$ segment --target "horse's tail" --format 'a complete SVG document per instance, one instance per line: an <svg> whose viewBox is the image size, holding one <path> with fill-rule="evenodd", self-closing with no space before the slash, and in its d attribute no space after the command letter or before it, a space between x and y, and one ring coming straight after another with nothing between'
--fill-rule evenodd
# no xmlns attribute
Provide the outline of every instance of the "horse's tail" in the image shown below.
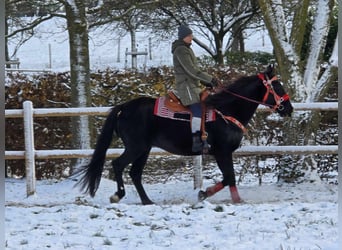
<svg viewBox="0 0 342 250"><path fill-rule="evenodd" d="M80 185L80 189L85 193L89 193L93 198L99 186L102 174L107 150L109 147L113 138L114 132L117 136L117 118L120 113L121 109L121 105L120 105L113 108L107 117L101 132L97 140L96 146L90 162L88 165L81 166L76 172L75 175L82 175L82 176L76 185Z"/></svg>

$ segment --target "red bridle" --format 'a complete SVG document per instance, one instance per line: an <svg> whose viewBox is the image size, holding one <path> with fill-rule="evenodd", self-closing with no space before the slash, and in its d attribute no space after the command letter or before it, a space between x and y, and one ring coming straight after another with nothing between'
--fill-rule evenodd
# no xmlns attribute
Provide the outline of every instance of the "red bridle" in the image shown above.
<svg viewBox="0 0 342 250"><path fill-rule="evenodd" d="M283 108L282 102L286 101L290 99L288 94L284 94L283 96L279 96L274 90L272 83L274 81L279 79L275 76L270 79L268 79L267 75L265 80L265 75L262 73L260 73L257 75L259 79L261 79L263 83L266 88L266 92L261 102L244 96L238 94L230 91L231 90L226 89L222 90L224 91L235 96L248 101L251 102L264 105L269 107L273 110L282 110ZM266 103L267 100L270 94L272 94L274 98L275 102L275 105L271 105Z"/></svg>
<svg viewBox="0 0 342 250"><path fill-rule="evenodd" d="M266 88L266 92L264 96L261 104L271 107L274 110L281 110L283 109L282 102L289 100L289 95L287 94L282 95L284 96L279 96L274 90L272 83L274 81L279 79L275 76L273 76L270 80L266 75L266 79L265 80L265 75L261 73L258 74L259 79L261 79L263 83ZM273 106L266 104L266 102L270 94L272 94L274 98L276 104Z"/></svg>
<svg viewBox="0 0 342 250"><path fill-rule="evenodd" d="M273 87L272 82L279 79L275 76L273 76L270 80L266 74L266 80L265 78L265 74L259 72L258 77L258 78L262 80L263 83L266 88L266 92L262 100L262 102L240 95L231 91L227 89L223 89L223 91L240 98L251 102L264 105L269 107L274 111L278 109L280 111L284 109L282 102L289 100L289 95L287 94L282 95L284 96L279 96L275 91ZM233 123L237 126L245 133L247 130L241 122L239 122L236 118L229 116L223 115L220 111L216 110L215 111L227 122L229 121ZM274 98L275 102L275 105L271 105L266 103L267 100L270 94L272 94Z"/></svg>

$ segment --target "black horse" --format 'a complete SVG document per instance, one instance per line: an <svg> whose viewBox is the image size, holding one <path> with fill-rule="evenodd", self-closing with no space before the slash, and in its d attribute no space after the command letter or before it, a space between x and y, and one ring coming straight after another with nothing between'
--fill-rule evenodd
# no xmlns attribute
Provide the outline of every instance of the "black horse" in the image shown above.
<svg viewBox="0 0 342 250"><path fill-rule="evenodd" d="M112 161L117 187L117 192L109 198L111 202L117 202L126 195L122 175L125 167L131 163L130 175L143 204L152 204L144 189L141 181L144 166L148 158L152 146L161 148L173 154L182 155L195 155L192 151L192 138L190 122L167 119L154 115L154 107L156 99L147 97L142 97L124 103L113 108L107 118L98 139L95 149L89 164L80 168L78 173L83 175L78 182L84 192L94 196L99 186L106 154L114 134L122 139L125 149L122 155ZM282 116L290 116L293 110L290 100L283 87L275 75L273 66L269 66L266 71L257 75L241 77L228 86L222 86L217 92L206 99L206 105L213 108L217 114L217 120L206 123L206 130L208 134L208 142L210 146L209 153L214 156L223 175L223 180L199 193L199 199L202 200L214 194L229 185L232 201L236 203L241 201L236 187L235 176L233 165L232 154L239 146L246 126L255 112L260 103L273 109Z"/></svg>

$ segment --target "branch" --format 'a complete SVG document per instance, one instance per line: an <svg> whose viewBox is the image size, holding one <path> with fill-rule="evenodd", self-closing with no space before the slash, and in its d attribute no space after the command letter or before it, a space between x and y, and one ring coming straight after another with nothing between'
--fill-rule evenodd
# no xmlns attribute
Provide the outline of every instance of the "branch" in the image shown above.
<svg viewBox="0 0 342 250"><path fill-rule="evenodd" d="M184 23L184 20L173 14L175 13L173 12L162 6L161 5L160 9L163 12L168 15L171 19L175 20L178 25L182 25L180 24Z"/></svg>
<svg viewBox="0 0 342 250"><path fill-rule="evenodd" d="M309 0L302 0L299 4L298 8L297 8L294 16L290 39L296 53L300 54L303 44L306 27L307 20L309 7Z"/></svg>
<svg viewBox="0 0 342 250"><path fill-rule="evenodd" d="M213 23L209 23L206 19L204 14L203 13L201 9L198 5L197 1L193 1L189 0L187 1L190 6L191 7L193 8L199 17L200 19L211 32L214 33L214 30L212 29L213 25Z"/></svg>
<svg viewBox="0 0 342 250"><path fill-rule="evenodd" d="M113 15L108 12L116 10L112 7L114 6L109 6L106 4L92 8L87 10L87 15L102 14L100 13L106 12L106 16L105 18L89 24L89 29L94 28L94 27L104 25L115 21L119 21L123 18L128 15L133 11L140 8L151 5L152 4L156 4L160 2L159 0L153 0L151 1L139 2L136 4L132 5L128 8L122 13L116 13Z"/></svg>
<svg viewBox="0 0 342 250"><path fill-rule="evenodd" d="M30 35L31 36L25 37L24 38L23 33L21 33L21 39L19 41L16 45L13 51L13 52L10 57L11 58L16 55L16 54L20 47L34 35L33 31Z"/></svg>
<svg viewBox="0 0 342 250"><path fill-rule="evenodd" d="M320 78L317 83L317 90L314 96L311 101L316 101L320 98L319 97L323 91L332 76L332 72L333 68L337 68L338 66L338 36L337 34L335 41L334 48L331 56L324 72Z"/></svg>
<svg viewBox="0 0 342 250"><path fill-rule="evenodd" d="M193 40L195 43L206 51L213 57L215 56L215 52L210 49L207 45L199 40L195 37L194 36ZM206 39L211 42L211 39L209 38Z"/></svg>
<svg viewBox="0 0 342 250"><path fill-rule="evenodd" d="M54 17L54 15L50 15L46 17L41 17L36 19L32 22L27 25L29 26L26 26L17 30L16 30L10 34L8 34L4 37L8 38L12 37L19 33L21 33L25 31L31 30L38 26L41 23Z"/></svg>
<svg viewBox="0 0 342 250"><path fill-rule="evenodd" d="M312 30L310 36L310 46L309 55L307 59L304 76L304 85L308 87L310 86L314 86L317 84L319 68L320 68L320 58L323 53L326 42L326 38L329 32L330 16L331 11L329 8L329 2L327 3L324 1L319 1L316 6L317 10L314 20ZM312 95L307 98L312 98L316 94L312 93Z"/></svg>

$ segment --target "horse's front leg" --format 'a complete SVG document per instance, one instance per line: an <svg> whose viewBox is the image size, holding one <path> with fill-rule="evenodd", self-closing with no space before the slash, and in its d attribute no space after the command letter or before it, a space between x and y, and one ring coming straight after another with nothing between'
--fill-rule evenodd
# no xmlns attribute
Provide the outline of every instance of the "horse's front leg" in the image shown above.
<svg viewBox="0 0 342 250"><path fill-rule="evenodd" d="M235 174L233 166L232 156L231 152L230 154L224 155L216 155L215 157L219 167L223 175L223 181L219 182L214 185L207 188L206 191L200 191L199 194L199 200L203 200L213 195L221 190L226 186L229 185L230 192L233 203L239 203L242 201L238 192L236 185Z"/></svg>

